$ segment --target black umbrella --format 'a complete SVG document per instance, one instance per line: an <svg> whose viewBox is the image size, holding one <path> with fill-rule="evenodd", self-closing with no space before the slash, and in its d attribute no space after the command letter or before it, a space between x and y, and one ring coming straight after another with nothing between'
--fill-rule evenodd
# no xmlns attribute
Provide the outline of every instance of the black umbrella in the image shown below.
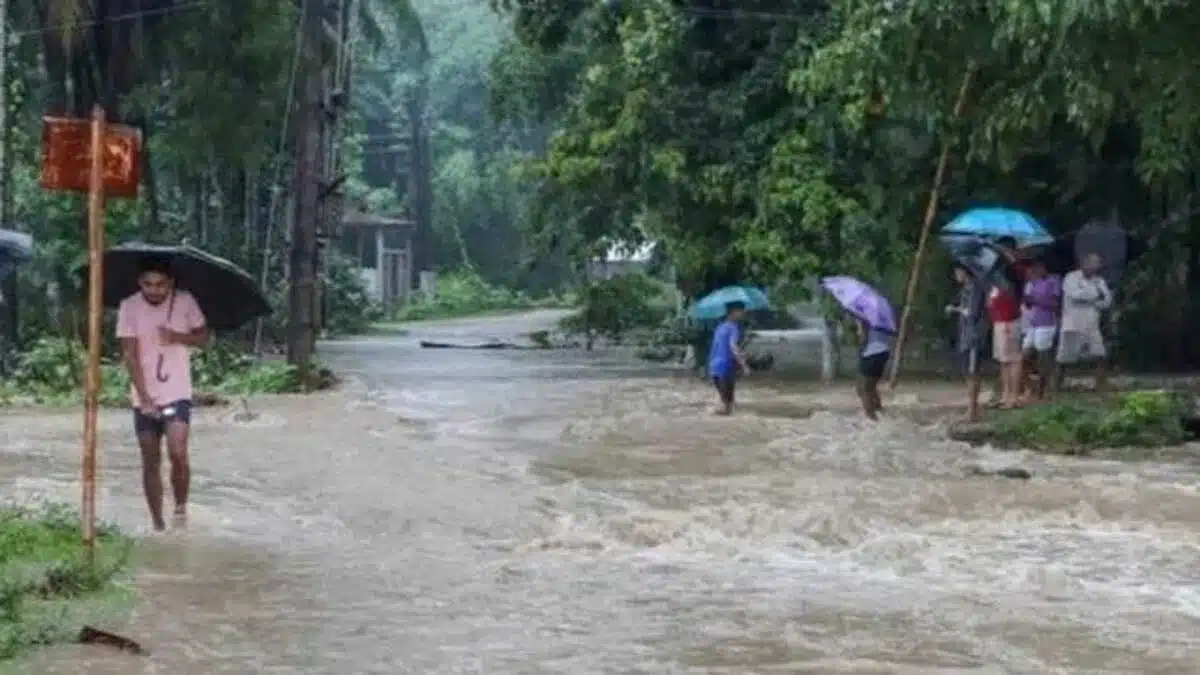
<svg viewBox="0 0 1200 675"><path fill-rule="evenodd" d="M995 244L983 238L977 236L952 234L942 236L941 241L946 246L952 257L956 262L965 266L975 279L985 279L996 271L1002 261L1002 256Z"/></svg>
<svg viewBox="0 0 1200 675"><path fill-rule="evenodd" d="M148 262L158 262L167 266L176 281L177 287L189 291L195 298L205 316L207 324L212 330L233 330L256 318L270 314L271 308L261 289L250 275L232 262L187 245L169 246L138 243L130 243L111 248L104 253L104 306L116 309L122 300L139 291L138 278Z"/></svg>
<svg viewBox="0 0 1200 675"><path fill-rule="evenodd" d="M18 264L25 262L32 256L33 239L30 235L10 230L0 229L0 281L2 281L15 269Z"/></svg>
<svg viewBox="0 0 1200 675"><path fill-rule="evenodd" d="M1119 228L1096 228L1092 226L1086 226L1081 229L1059 237L1046 251L1048 271L1058 274L1064 274L1076 268L1078 260L1086 253L1098 253L1105 264L1101 274L1111 286L1115 287L1119 281L1122 273L1128 265L1146 252L1145 241Z"/></svg>

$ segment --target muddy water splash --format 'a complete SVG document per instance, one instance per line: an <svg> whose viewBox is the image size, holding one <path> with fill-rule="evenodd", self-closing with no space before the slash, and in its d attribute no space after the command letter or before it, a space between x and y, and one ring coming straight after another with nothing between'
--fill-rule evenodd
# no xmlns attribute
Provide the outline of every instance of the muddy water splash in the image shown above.
<svg viewBox="0 0 1200 675"><path fill-rule="evenodd" d="M357 373L350 387L333 396L258 401L253 422L234 420L235 411L201 411L196 428L194 518L188 530L145 539L139 610L126 630L153 650L148 660L80 648L51 650L24 664L29 673L605 673L897 673L1192 672L1200 645L1200 472L1188 465L1132 465L1015 456L1037 474L1025 483L968 476L971 465L1010 463L1015 455L968 449L901 417L871 425L842 410L852 402L846 392L781 394L747 384L743 414L728 420L707 415L711 394L701 383L666 375L654 377L606 356L421 352L402 340L378 340L327 348L341 368ZM77 416L9 415L2 420L0 484L7 493L76 498ZM136 529L144 520L124 414L104 417L103 500L107 516Z"/></svg>

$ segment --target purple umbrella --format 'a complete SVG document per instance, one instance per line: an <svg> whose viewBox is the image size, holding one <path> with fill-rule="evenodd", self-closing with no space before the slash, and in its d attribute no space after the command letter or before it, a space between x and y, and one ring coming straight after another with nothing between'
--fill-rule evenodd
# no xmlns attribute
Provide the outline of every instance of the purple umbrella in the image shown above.
<svg viewBox="0 0 1200 675"><path fill-rule="evenodd" d="M897 331L894 312L886 298L866 283L849 276L833 276L823 278L821 284L837 301L849 313L868 324L872 328L893 334Z"/></svg>

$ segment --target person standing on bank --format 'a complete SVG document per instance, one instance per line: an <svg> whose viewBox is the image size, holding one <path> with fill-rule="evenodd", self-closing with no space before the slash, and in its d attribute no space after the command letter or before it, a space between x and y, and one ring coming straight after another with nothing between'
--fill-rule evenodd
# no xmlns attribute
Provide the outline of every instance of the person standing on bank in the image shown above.
<svg viewBox="0 0 1200 675"><path fill-rule="evenodd" d="M960 287L958 304L946 306L947 314L958 315L958 336L956 342L956 349L962 373L967 383L967 419L974 422L981 418L979 399L981 384L979 369L980 354L987 331L985 316L986 293L984 281L975 278L967 266L957 262L953 269L954 279Z"/></svg>
<svg viewBox="0 0 1200 675"><path fill-rule="evenodd" d="M1024 380L1029 380L1029 375L1036 372L1038 376L1036 389L1033 393L1037 400L1044 400L1054 367L1054 351L1062 293L1062 282L1059 277L1048 273L1044 259L1035 257L1030 266L1030 270L1022 296L1023 318L1027 323L1022 342L1022 349L1025 359Z"/></svg>
<svg viewBox="0 0 1200 675"><path fill-rule="evenodd" d="M1055 380L1055 389L1061 389L1067 366L1093 361L1096 365L1096 389L1101 392L1107 388L1106 375L1107 351L1101 327L1101 314L1112 306L1112 293L1100 272L1103 266L1103 260L1098 253L1088 253L1081 258L1079 269L1069 272L1063 280L1062 291L1063 304Z"/></svg>
<svg viewBox="0 0 1200 675"><path fill-rule="evenodd" d="M992 326L993 343L992 348L992 355L999 365L1000 371L1001 398L1000 405L1004 408L1018 407L1022 372L1021 331L1021 311L1016 291L1008 279L994 279L987 300L987 313Z"/></svg>
<svg viewBox="0 0 1200 675"><path fill-rule="evenodd" d="M708 370L719 397L720 406L715 413L722 415L730 415L734 409L736 385L740 370L742 374L748 374L750 370L742 347L743 333L741 323L745 313L745 305L739 301L726 304L726 317L715 331L709 353Z"/></svg>
<svg viewBox="0 0 1200 675"><path fill-rule="evenodd" d="M138 279L139 291L124 299L119 306L116 332L120 342L123 362L131 377L134 427L142 458L143 486L154 529L160 531L165 529L161 467L162 440L165 435L170 464L170 479L174 500L174 515L180 522L186 518L190 480L188 445L193 393L190 368L190 350L206 343L209 337L205 318L193 296L185 290L177 289L167 263L149 259L143 266Z"/></svg>

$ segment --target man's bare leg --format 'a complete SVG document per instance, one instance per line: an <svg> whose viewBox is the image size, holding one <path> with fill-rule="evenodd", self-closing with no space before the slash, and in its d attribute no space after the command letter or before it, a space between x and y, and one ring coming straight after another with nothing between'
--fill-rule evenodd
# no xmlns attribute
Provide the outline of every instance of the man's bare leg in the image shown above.
<svg viewBox="0 0 1200 675"><path fill-rule="evenodd" d="M1022 369L1022 362L1018 359L1017 361L1003 364L1002 371L1005 382L1004 388L1003 404L1010 407L1014 407L1020 404L1021 384L1023 376Z"/></svg>
<svg viewBox="0 0 1200 675"><path fill-rule="evenodd" d="M153 527L157 531L165 530L165 521L163 517L163 488L161 472L161 438L157 433L138 433L137 438L142 459L143 487L146 500L152 520Z"/></svg>
<svg viewBox="0 0 1200 675"><path fill-rule="evenodd" d="M1038 374L1036 394L1037 400L1042 401L1046 400L1051 381L1054 377L1054 354L1050 351L1045 351L1037 353L1037 364Z"/></svg>
<svg viewBox="0 0 1200 675"><path fill-rule="evenodd" d="M1056 395L1064 390L1068 366L1064 363L1056 363L1052 384L1051 394L1052 396Z"/></svg>
<svg viewBox="0 0 1200 675"><path fill-rule="evenodd" d="M974 422L981 420L979 401L979 397L981 388L981 379L977 373L967 376L968 414L968 420Z"/></svg>
<svg viewBox="0 0 1200 675"><path fill-rule="evenodd" d="M167 447L170 463L170 479L175 503L174 512L175 518L186 518L190 484L190 469L188 453L189 424L178 421L172 421L167 424L166 436L167 440Z"/></svg>

